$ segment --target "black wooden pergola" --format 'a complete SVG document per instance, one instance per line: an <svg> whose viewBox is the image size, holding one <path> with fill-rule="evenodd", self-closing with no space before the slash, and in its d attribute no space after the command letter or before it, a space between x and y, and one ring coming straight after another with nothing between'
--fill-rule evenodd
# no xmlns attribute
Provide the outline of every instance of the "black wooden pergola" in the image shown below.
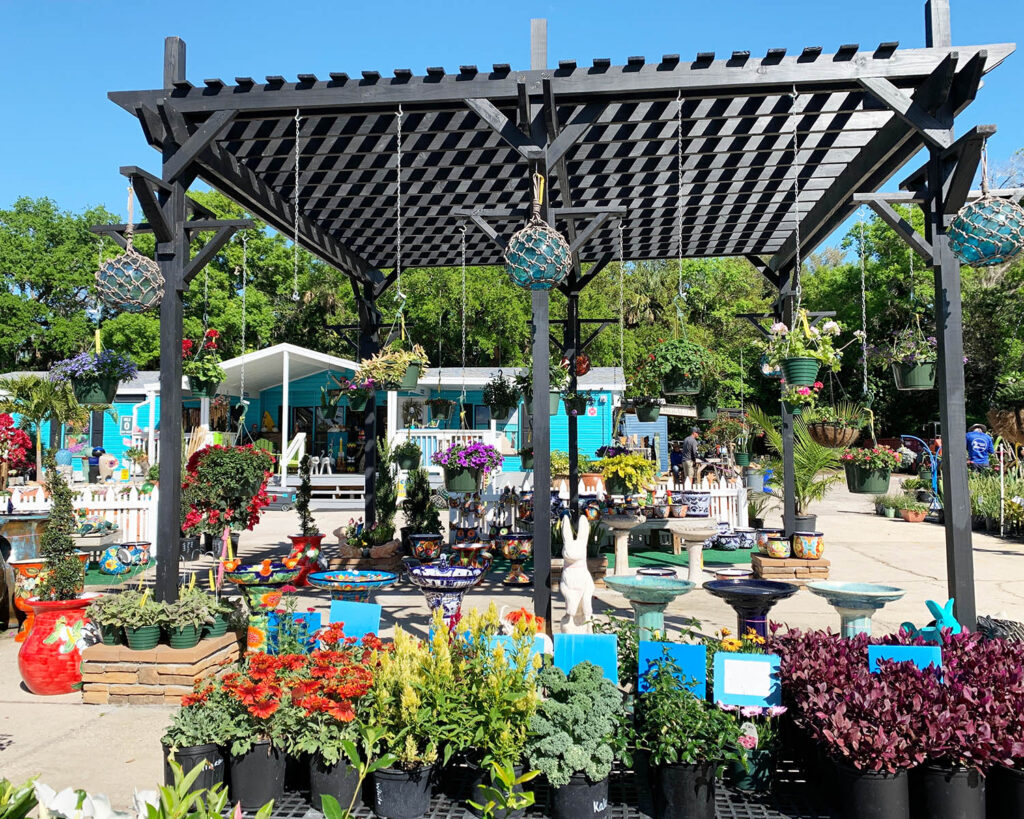
<svg viewBox="0 0 1024 819"><path fill-rule="evenodd" d="M903 235L931 260L936 279L940 409L944 431L948 584L962 623L975 623L969 506L966 481L959 265L945 242L946 223L968 197L988 127L954 138L954 119L976 96L983 76L1013 52L1013 44L951 47L948 0L926 2L927 48L901 49L892 41L868 49L843 44L833 54L814 46L797 53L665 55L655 62L632 56L622 66L605 59L547 67L545 21L533 23L531 71L517 71L507 64L394 72L285 77L208 79L197 87L185 78L185 44L173 36L165 42L163 89L110 93L110 98L138 118L148 142L163 154L160 176L127 168L157 241L157 257L167 284L161 308L161 435L171 442L180 435L182 296L186 274L196 269L187 238L200 229L218 229L212 244L227 242L237 223L215 223L190 209L186 190L200 178L288 237L298 224L299 244L348 276L359 310L359 355L368 356L380 349L382 322L375 302L395 282L395 268L450 266L459 262L459 226L471 221L466 254L472 265L501 265L501 247L528 216L533 172L546 177L549 191L541 214L567 237L573 249L573 270L563 289L571 303L563 345L569 358L581 345L577 297L593 271L618 256L618 226L621 220L625 259L745 256L779 292L774 315L788 321L794 308L796 264L851 215L865 196L885 216L887 198L874 193L924 147L929 159L904 181L902 199L920 203L927 216L927 236ZM178 578L180 452L165 445L161 457L157 594L173 600ZM535 486L550 485L547 366L534 367ZM550 621L550 519L546 503L535 504L535 607ZM549 295L533 292L533 360L549 359ZM374 522L376 412L366 412L366 519ZM783 409L786 529L793 530L792 417ZM398 251L398 116L401 120L401 257ZM297 218L295 211L295 114L301 117Z"/></svg>

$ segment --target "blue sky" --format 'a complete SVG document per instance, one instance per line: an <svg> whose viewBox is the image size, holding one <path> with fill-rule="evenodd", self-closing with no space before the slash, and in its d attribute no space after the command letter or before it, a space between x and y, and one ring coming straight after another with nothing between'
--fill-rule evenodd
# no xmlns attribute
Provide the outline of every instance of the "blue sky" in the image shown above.
<svg viewBox="0 0 1024 819"><path fill-rule="evenodd" d="M97 203L124 214L126 181L117 173L120 165L136 164L158 173L158 154L147 147L136 120L106 99L107 91L156 87L161 83L163 37L180 35L188 45L188 79L199 85L203 79L280 74L293 80L299 72L326 77L329 71L412 69L417 74L436 64L453 71L463 64L511 63L514 68L529 67L529 18L549 18L549 65L563 59L609 58L617 65L633 54L655 59L668 52L691 57L699 51L764 53L770 47L785 47L791 52L819 44L828 54L841 44L855 42L866 48L897 39L904 48L924 46L924 0L751 0L612 2L410 2L372 3L301 1L178 0L177 4L99 0L0 0L0 97L5 115L0 134L0 207L8 207L18 195L48 196L72 211ZM989 148L995 165L1024 144L1024 55L1017 53L989 76L975 103L957 120L960 132L977 123L995 123L1000 127ZM953 44L968 45L1024 40L1024 0L951 0Z"/></svg>

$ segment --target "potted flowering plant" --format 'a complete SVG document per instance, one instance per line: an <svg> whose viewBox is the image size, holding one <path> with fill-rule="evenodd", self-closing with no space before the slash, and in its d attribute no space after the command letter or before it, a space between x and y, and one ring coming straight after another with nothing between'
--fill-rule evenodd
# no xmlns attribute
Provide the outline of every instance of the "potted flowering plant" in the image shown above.
<svg viewBox="0 0 1024 819"><path fill-rule="evenodd" d="M298 560L303 569L299 576L294 581L297 586L304 586L308 584L307 578L309 573L318 569L322 542L325 536L319 529L310 509L312 487L311 482L311 462L309 454L304 454L299 463L299 486L296 492L294 505L299 519L299 533L288 536L293 546L288 558Z"/></svg>
<svg viewBox="0 0 1024 819"><path fill-rule="evenodd" d="M170 762L177 762L186 774L197 767L203 768L193 784L193 791L224 784L226 771L226 759L222 748L228 741L231 731L231 722L227 707L228 701L223 689L201 685L193 693L184 695L180 708L172 714L170 723L161 739L164 761L164 785L173 785L174 775Z"/></svg>
<svg viewBox="0 0 1024 819"><path fill-rule="evenodd" d="M566 414L572 416L586 415L587 407L594 405L595 401L593 393L588 391L581 392L567 392L562 395L562 399L566 410Z"/></svg>
<svg viewBox="0 0 1024 819"><path fill-rule="evenodd" d="M905 391L931 389L935 383L935 370L937 355L937 338L933 336L926 337L920 326L920 316L916 316L914 322L908 327L895 335L891 344L877 352L875 356L891 367L897 389Z"/></svg>
<svg viewBox="0 0 1024 819"><path fill-rule="evenodd" d="M361 362L356 377L363 381L372 380L385 390L412 389L424 375L429 359L424 348L415 344L411 345L395 342L387 349L368 359Z"/></svg>
<svg viewBox="0 0 1024 819"><path fill-rule="evenodd" d="M657 471L656 463L639 455L633 454L623 454L602 459L599 464L608 494L615 495L625 495L636 492L647 487L652 483Z"/></svg>
<svg viewBox="0 0 1024 819"><path fill-rule="evenodd" d="M426 404L430 410L432 418L446 421L450 419L454 408L456 404L456 401L438 396L427 399Z"/></svg>
<svg viewBox="0 0 1024 819"><path fill-rule="evenodd" d="M32 446L31 437L23 430L15 426L13 418L9 413L0 413L0 492L6 490L10 471L15 470L28 466L30 462L27 456Z"/></svg>
<svg viewBox="0 0 1024 819"><path fill-rule="evenodd" d="M672 660L665 658L654 663L645 674L647 689L637 699L637 751L649 753L652 773L656 819L670 819L683 816L695 819L712 819L715 815L715 779L726 762L741 759L739 724L731 715L699 698L685 685L680 683L681 671Z"/></svg>
<svg viewBox="0 0 1024 819"><path fill-rule="evenodd" d="M833 320L825 321L820 328L811 324L806 310L800 310L793 328L782 322L777 322L770 327L768 339L763 344L768 366L781 368L787 383L797 386L809 386L814 385L820 366L832 371L839 370L840 354L845 347L836 348L833 340L843 332L841 326ZM854 339L862 337L858 330Z"/></svg>
<svg viewBox="0 0 1024 819"><path fill-rule="evenodd" d="M704 379L713 375L713 356L706 347L683 338L670 340L660 343L655 354L655 360L662 376L664 392L669 395L679 394L688 395L695 395L699 393Z"/></svg>
<svg viewBox="0 0 1024 819"><path fill-rule="evenodd" d="M846 478L849 491L856 494L885 494L888 490L891 473L898 463L897 454L890 448L883 446L876 446L871 448L860 448L846 451L840 457L846 473Z"/></svg>
<svg viewBox="0 0 1024 819"><path fill-rule="evenodd" d="M96 352L83 352L70 358L62 360L53 365L50 371L50 379L57 383L69 381L77 401L82 404L91 405L112 404L115 398L119 384L135 377L137 373L137 366L129 357L107 350Z"/></svg>
<svg viewBox="0 0 1024 819"><path fill-rule="evenodd" d="M629 376L627 385L623 396L627 403L627 412L631 411L636 413L638 422L653 422L660 416L662 384L662 374L654 354L647 354Z"/></svg>
<svg viewBox="0 0 1024 819"><path fill-rule="evenodd" d="M366 407L371 397L375 396L379 384L372 378L354 379L344 379L340 383L342 395L347 399L349 408L352 412L362 412Z"/></svg>
<svg viewBox="0 0 1024 819"><path fill-rule="evenodd" d="M494 447L478 442L467 443L455 442L446 449L433 454L432 463L443 467L446 488L453 492L474 492L479 490L483 478L502 465L503 457Z"/></svg>
<svg viewBox="0 0 1024 819"><path fill-rule="evenodd" d="M483 403L490 408L492 418L497 421L505 421L519 402L522 392L512 379L505 378L500 370L497 374L486 383L483 390Z"/></svg>
<svg viewBox="0 0 1024 819"><path fill-rule="evenodd" d="M783 379L781 398L789 412L793 415L801 415L804 409L813 410L818 395L824 384L817 380L810 386L790 384Z"/></svg>
<svg viewBox="0 0 1024 819"><path fill-rule="evenodd" d="M200 342L194 343L190 338L182 341L183 372L188 378L190 391L196 397L213 397L226 375L221 365L222 360L217 343L219 332L212 328L206 330Z"/></svg>

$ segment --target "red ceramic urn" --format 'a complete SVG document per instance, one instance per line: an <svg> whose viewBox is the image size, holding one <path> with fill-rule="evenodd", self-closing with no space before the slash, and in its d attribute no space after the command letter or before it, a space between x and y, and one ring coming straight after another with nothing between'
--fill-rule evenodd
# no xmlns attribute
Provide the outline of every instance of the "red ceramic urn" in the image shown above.
<svg viewBox="0 0 1024 819"><path fill-rule="evenodd" d="M71 693L81 687L81 652L84 646L83 629L88 620L85 616L85 608L102 594L88 593L68 601L45 601L31 597L26 603L32 607L35 615L33 625L21 647L18 656L19 670L26 685L31 692L38 695L51 695Z"/></svg>

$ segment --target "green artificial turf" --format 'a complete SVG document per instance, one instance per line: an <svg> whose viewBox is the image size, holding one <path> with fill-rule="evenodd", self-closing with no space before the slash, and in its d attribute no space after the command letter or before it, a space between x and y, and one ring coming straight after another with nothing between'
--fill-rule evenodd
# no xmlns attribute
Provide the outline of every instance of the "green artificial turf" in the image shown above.
<svg viewBox="0 0 1024 819"><path fill-rule="evenodd" d="M108 575L100 572L97 563L91 562L88 567L85 577L85 586L105 586L118 585L133 578L146 570L150 566L146 565L133 566L129 572L121 575Z"/></svg>

